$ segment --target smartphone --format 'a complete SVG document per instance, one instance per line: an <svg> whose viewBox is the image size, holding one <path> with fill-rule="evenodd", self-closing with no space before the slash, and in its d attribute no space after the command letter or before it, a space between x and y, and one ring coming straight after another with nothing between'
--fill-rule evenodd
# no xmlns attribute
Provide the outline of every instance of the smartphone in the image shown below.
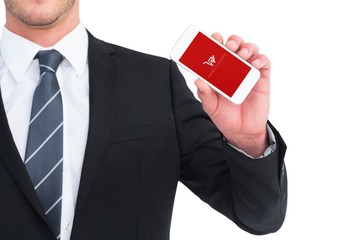
<svg viewBox="0 0 360 240"><path fill-rule="evenodd" d="M261 76L259 70L254 67L211 37L202 32L199 28L191 25L186 29L171 51L170 58L185 69L207 82L212 88L231 101L236 104L241 104Z"/></svg>

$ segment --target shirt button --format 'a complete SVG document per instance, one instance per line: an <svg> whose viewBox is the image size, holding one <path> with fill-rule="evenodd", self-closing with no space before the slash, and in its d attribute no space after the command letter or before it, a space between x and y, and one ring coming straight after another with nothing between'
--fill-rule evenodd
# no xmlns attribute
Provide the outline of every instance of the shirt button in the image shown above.
<svg viewBox="0 0 360 240"><path fill-rule="evenodd" d="M71 227L71 223L67 222L64 224L63 230L64 229L65 230L69 230Z"/></svg>

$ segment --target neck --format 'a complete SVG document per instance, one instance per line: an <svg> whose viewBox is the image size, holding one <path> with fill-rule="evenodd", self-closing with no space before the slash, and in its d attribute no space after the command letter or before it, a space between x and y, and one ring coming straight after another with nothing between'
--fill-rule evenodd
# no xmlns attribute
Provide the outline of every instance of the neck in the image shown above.
<svg viewBox="0 0 360 240"><path fill-rule="evenodd" d="M49 47L54 45L65 36L70 32L79 24L80 20L77 21L77 22L71 25L68 25L67 28L49 28L45 29L41 28L36 29L36 28L32 29L24 28L25 29L18 28L14 28L10 27L6 23L6 27L11 31L33 42L42 46L43 47Z"/></svg>

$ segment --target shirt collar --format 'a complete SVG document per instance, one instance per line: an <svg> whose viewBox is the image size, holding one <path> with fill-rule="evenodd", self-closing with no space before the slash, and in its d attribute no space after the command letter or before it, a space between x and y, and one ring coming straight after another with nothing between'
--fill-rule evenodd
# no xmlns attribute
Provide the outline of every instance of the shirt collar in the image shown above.
<svg viewBox="0 0 360 240"><path fill-rule="evenodd" d="M3 59L6 65L14 77L16 81L20 81L24 75L35 55L41 50L45 50L43 47L20 36L10 31L4 26L0 43L0 51ZM54 49L60 52L71 65L74 69L77 75L80 76L85 68L87 59L88 41L88 36L84 26L81 22L78 26L53 46L45 49Z"/></svg>

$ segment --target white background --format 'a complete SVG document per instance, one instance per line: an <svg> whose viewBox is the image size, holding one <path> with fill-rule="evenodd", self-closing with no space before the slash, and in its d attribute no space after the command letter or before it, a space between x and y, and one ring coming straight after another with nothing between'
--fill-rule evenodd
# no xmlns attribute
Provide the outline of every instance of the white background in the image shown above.
<svg viewBox="0 0 360 240"><path fill-rule="evenodd" d="M360 120L359 113L360 93L359 89L360 49L360 15L356 0L304 0L300 1L278 0L177 0L133 0L129 1L111 0L92 1L88 0L81 0L81 17L83 22L94 35L107 41L140 51L161 56L167 57L172 47L185 28L192 23L208 33L220 32L226 37L232 34L238 34L248 41L256 43L260 48L272 61L272 102L270 119L282 134L288 146L286 160L289 178L289 197L287 218L281 230L276 233L261 237L253 236L237 228L234 224L202 202L180 183L175 204L171 233L171 240L259 239L264 240L328 239L360 239L360 193L359 152ZM190 87L193 88L194 77L185 73ZM0 6L1 24L5 22L4 7Z"/></svg>

